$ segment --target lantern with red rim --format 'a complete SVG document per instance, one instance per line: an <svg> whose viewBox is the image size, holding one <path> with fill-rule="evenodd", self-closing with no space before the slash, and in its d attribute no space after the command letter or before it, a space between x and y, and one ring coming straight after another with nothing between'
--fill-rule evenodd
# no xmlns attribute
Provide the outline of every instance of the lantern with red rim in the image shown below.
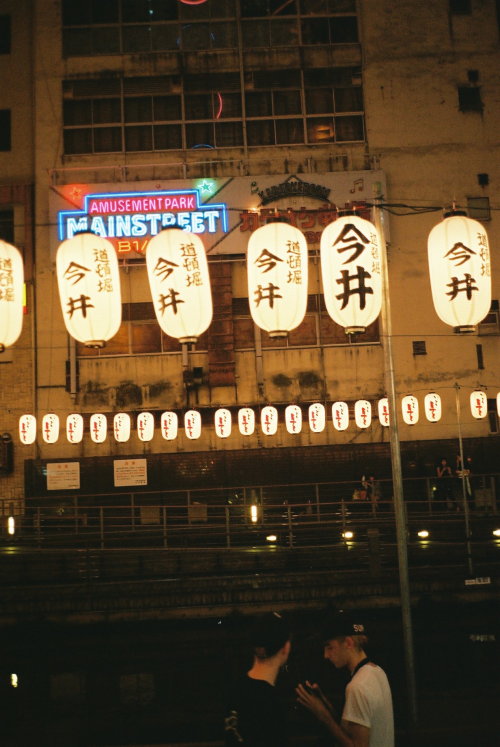
<svg viewBox="0 0 500 747"><path fill-rule="evenodd" d="M387 427L390 425L390 419L388 398L385 397L378 400L378 415L379 421L382 426Z"/></svg>
<svg viewBox="0 0 500 747"><path fill-rule="evenodd" d="M216 435L221 438L227 438L231 435L232 427L232 416L230 410L226 408L219 408L214 415L214 424Z"/></svg>
<svg viewBox="0 0 500 747"><path fill-rule="evenodd" d="M117 442L126 442L130 439L131 429L131 419L129 413L119 412L121 413L116 413L113 419L113 427L114 437Z"/></svg>
<svg viewBox="0 0 500 747"><path fill-rule="evenodd" d="M471 393L470 398L470 402L471 412L474 418L479 419L485 418L487 414L488 410L487 405L487 396L485 392L481 390L476 390Z"/></svg>
<svg viewBox="0 0 500 747"><path fill-rule="evenodd" d="M262 408L261 415L261 428L264 435L270 436L276 434L278 425L278 413L277 409L273 406L266 406Z"/></svg>
<svg viewBox="0 0 500 747"><path fill-rule="evenodd" d="M436 393L428 393L424 399L424 409L426 417L429 422L437 422L441 419L442 411L442 404L440 395Z"/></svg>
<svg viewBox="0 0 500 747"><path fill-rule="evenodd" d="M321 403L314 403L309 406L308 411L308 416L309 426L312 432L316 433L320 433L325 429L326 421L326 413L324 405Z"/></svg>
<svg viewBox="0 0 500 747"><path fill-rule="evenodd" d="M198 411L190 410L185 413L184 420L184 427L185 433L188 439L193 440L199 439L201 435L202 423L201 419L201 415Z"/></svg>
<svg viewBox="0 0 500 747"><path fill-rule="evenodd" d="M255 411L251 408L245 407L238 410L238 426L240 434L245 436L249 436L253 434L255 430Z"/></svg>
<svg viewBox="0 0 500 747"><path fill-rule="evenodd" d="M412 395L408 395L404 397L403 396L401 404L403 421L409 425L413 425L417 423L419 419L419 406L418 401L416 397Z"/></svg>
<svg viewBox="0 0 500 747"><path fill-rule="evenodd" d="M59 437L60 422L58 415L51 413L43 415L42 422L42 436L44 441L49 444L56 443Z"/></svg>
<svg viewBox="0 0 500 747"><path fill-rule="evenodd" d="M292 404L287 406L285 410L285 422L286 428L288 433L293 434L301 433L300 432L302 429L302 411L300 407L296 404Z"/></svg>
<svg viewBox="0 0 500 747"><path fill-rule="evenodd" d="M67 416L66 421L66 436L68 441L75 444L80 443L83 438L84 423L82 415L78 413L72 413Z"/></svg>
<svg viewBox="0 0 500 747"><path fill-rule="evenodd" d="M140 412L137 417L137 434L140 440L144 442L148 442L152 440L154 436L155 423L153 414L149 412Z"/></svg>
<svg viewBox="0 0 500 747"><path fill-rule="evenodd" d="M92 441L96 443L102 443L106 440L107 434L107 419L105 415L101 413L93 413L90 418L90 433Z"/></svg>
<svg viewBox="0 0 500 747"><path fill-rule="evenodd" d="M347 403L343 401L336 401L332 406L332 420L334 427L338 431L343 431L347 429L349 424L349 411Z"/></svg>
<svg viewBox="0 0 500 747"><path fill-rule="evenodd" d="M23 414L19 420L19 437L22 444L26 445L30 445L34 443L36 439L37 424L36 417L31 414Z"/></svg>
<svg viewBox="0 0 500 747"><path fill-rule="evenodd" d="M355 403L354 412L356 425L362 429L368 428L371 424L372 416L372 410L371 403L366 400L357 400Z"/></svg>
<svg viewBox="0 0 500 747"><path fill-rule="evenodd" d="M171 411L164 411L161 416L161 431L162 437L166 440L172 440L176 439L178 432L178 417L176 413Z"/></svg>

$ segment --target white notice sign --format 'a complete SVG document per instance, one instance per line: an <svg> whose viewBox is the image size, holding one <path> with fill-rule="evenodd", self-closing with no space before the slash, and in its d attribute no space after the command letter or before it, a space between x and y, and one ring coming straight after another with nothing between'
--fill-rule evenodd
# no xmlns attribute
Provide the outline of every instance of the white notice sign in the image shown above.
<svg viewBox="0 0 500 747"><path fill-rule="evenodd" d="M68 462L66 463L47 463L46 467L47 471L47 490L57 490L80 489L80 462Z"/></svg>
<svg viewBox="0 0 500 747"><path fill-rule="evenodd" d="M114 460L114 487L147 485L147 459L126 459L124 460Z"/></svg>

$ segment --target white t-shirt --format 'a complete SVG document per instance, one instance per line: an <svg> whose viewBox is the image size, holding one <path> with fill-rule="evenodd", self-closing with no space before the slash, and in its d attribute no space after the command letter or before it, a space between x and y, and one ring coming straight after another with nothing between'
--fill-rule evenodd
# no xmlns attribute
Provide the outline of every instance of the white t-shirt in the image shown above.
<svg viewBox="0 0 500 747"><path fill-rule="evenodd" d="M394 747L394 726L392 700L390 688L385 672L378 666L370 662L359 669L346 687L346 701L341 719L368 727L370 731L369 747Z"/></svg>

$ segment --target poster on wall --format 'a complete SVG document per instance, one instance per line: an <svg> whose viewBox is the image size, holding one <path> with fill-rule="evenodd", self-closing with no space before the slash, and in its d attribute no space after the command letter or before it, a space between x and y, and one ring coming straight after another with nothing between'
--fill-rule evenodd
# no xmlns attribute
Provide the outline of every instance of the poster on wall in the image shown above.
<svg viewBox="0 0 500 747"><path fill-rule="evenodd" d="M122 460L114 460L114 487L138 486L147 485L147 459L124 459Z"/></svg>
<svg viewBox="0 0 500 747"><path fill-rule="evenodd" d="M56 463L47 463L46 467L47 471L46 477L47 479L47 490L72 490L80 488L80 462L58 462Z"/></svg>
<svg viewBox="0 0 500 747"><path fill-rule="evenodd" d="M203 242L207 255L230 254L245 254L250 235L278 213L303 232L310 250L318 250L322 231L345 206L369 206L377 195L386 195L385 174L379 170L235 177L205 178L186 180L169 180L53 185L50 196L50 212L53 229L52 248L53 254L61 242L83 231L90 231L112 242L120 259L133 259L145 254L150 239L165 228L173 227L197 234Z"/></svg>

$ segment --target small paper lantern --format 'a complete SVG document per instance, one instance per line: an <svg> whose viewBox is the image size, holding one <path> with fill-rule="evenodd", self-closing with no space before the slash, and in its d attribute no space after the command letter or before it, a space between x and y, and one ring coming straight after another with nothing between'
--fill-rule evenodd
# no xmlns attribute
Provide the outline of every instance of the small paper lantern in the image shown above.
<svg viewBox="0 0 500 747"><path fill-rule="evenodd" d="M329 224L324 230L321 236L321 263L323 287L325 302L328 313L333 320L345 329L347 334L361 333L380 315L382 300L382 289L380 239L376 228L372 223L355 215L341 217Z"/></svg>
<svg viewBox="0 0 500 747"><path fill-rule="evenodd" d="M0 352L15 343L21 334L23 321L23 295L24 271L21 253L12 245L0 240Z"/></svg>
<svg viewBox="0 0 500 747"><path fill-rule="evenodd" d="M347 429L349 424L349 411L347 403L342 401L336 401L332 406L332 421L335 429L339 431L343 431Z"/></svg>
<svg viewBox="0 0 500 747"><path fill-rule="evenodd" d="M439 394L433 393L428 393L424 399L424 409L427 420L431 422L437 422L441 419L442 411L442 407L441 398Z"/></svg>
<svg viewBox="0 0 500 747"><path fill-rule="evenodd" d="M185 413L184 420L184 427L187 438L194 440L200 438L202 425L201 419L201 415L198 411L190 410Z"/></svg>
<svg viewBox="0 0 500 747"><path fill-rule="evenodd" d="M75 444L81 442L83 438L84 423L82 415L77 413L74 413L67 416L66 421L66 436L68 441Z"/></svg>
<svg viewBox="0 0 500 747"><path fill-rule="evenodd" d="M214 423L216 435L221 438L226 438L231 435L232 425L232 418L230 410L226 408L221 408L215 411L214 418Z"/></svg>
<svg viewBox="0 0 500 747"><path fill-rule="evenodd" d="M72 337L89 347L100 348L117 333L121 323L121 295L118 262L116 252L111 242L106 239L91 233L80 233L61 243L57 251L56 260L57 278L62 312L65 325L68 332Z"/></svg>
<svg viewBox="0 0 500 747"><path fill-rule="evenodd" d="M101 413L96 413L91 415L90 420L90 433L92 441L96 443L102 443L106 440L107 434L107 419L105 415Z"/></svg>
<svg viewBox="0 0 500 747"><path fill-rule="evenodd" d="M455 213L447 217L432 229L428 238L428 259L433 301L437 315L447 324L462 332L473 332L475 327L489 312L491 304L491 283L490 254L487 234L482 224L469 218L464 213Z"/></svg>
<svg viewBox="0 0 500 747"><path fill-rule="evenodd" d="M30 414L23 414L19 420L19 435L21 443L25 445L30 445L35 442L36 438L37 421L35 416Z"/></svg>
<svg viewBox="0 0 500 747"><path fill-rule="evenodd" d="M412 395L408 395L403 397L401 402L402 412L403 421L409 425L413 425L417 423L419 419L419 406L418 401L416 397Z"/></svg>
<svg viewBox="0 0 500 747"><path fill-rule="evenodd" d="M471 411L474 418L479 419L486 417L488 411L487 404L487 396L485 392L480 390L476 390L471 393L470 397L470 401Z"/></svg>
<svg viewBox="0 0 500 747"><path fill-rule="evenodd" d="M314 403L309 406L308 410L308 414L309 426L312 432L318 433L322 432L325 428L326 422L326 413L324 405L320 403Z"/></svg>
<svg viewBox="0 0 500 747"><path fill-rule="evenodd" d="M270 337L285 337L289 331L295 329L303 320L307 305L308 277L308 255L306 239L299 229L284 222L272 222L255 230L249 240L247 252L248 292L250 311L255 324L269 333Z"/></svg>
<svg viewBox="0 0 500 747"><path fill-rule="evenodd" d="M44 415L42 419L42 436L44 441L49 444L56 443L59 437L60 421L58 415L51 413Z"/></svg>
<svg viewBox="0 0 500 747"><path fill-rule="evenodd" d="M268 436L276 434L278 425L278 413L276 408L272 406L266 406L262 408L261 415L261 428L263 433Z"/></svg>
<svg viewBox="0 0 500 747"><path fill-rule="evenodd" d="M238 425L239 431L242 435L249 436L253 434L255 430L255 413L253 409L246 407L244 408L240 408L238 412Z"/></svg>
<svg viewBox="0 0 500 747"><path fill-rule="evenodd" d="M367 428L371 425L372 414L372 410L371 403L366 400L359 400L355 402L354 412L355 416L355 421L357 426L362 429Z"/></svg>
<svg viewBox="0 0 500 747"><path fill-rule="evenodd" d="M126 442L129 440L131 432L131 419L129 414L123 412L115 414L113 421L113 428L115 440L118 442Z"/></svg>
<svg viewBox="0 0 500 747"><path fill-rule="evenodd" d="M155 423L153 414L149 412L141 412L137 417L137 434L140 440L144 442L148 442L152 440L154 435Z"/></svg>
<svg viewBox="0 0 500 747"><path fill-rule="evenodd" d="M210 281L205 248L199 236L176 228L163 230L149 241L146 252L146 260L149 283L155 311L159 325L166 334L177 339L182 343L193 343L210 325L213 313Z"/></svg>
<svg viewBox="0 0 500 747"><path fill-rule="evenodd" d="M168 441L176 439L178 432L178 417L176 413L171 411L164 411L161 416L161 433L163 438Z"/></svg>
<svg viewBox="0 0 500 747"><path fill-rule="evenodd" d="M302 412L301 408L297 405L288 405L285 410L285 422L286 428L288 433L293 434L301 433L300 432L302 429Z"/></svg>
<svg viewBox="0 0 500 747"><path fill-rule="evenodd" d="M390 425L390 418L388 398L381 398L378 402L378 415L379 421L382 426L387 427Z"/></svg>

